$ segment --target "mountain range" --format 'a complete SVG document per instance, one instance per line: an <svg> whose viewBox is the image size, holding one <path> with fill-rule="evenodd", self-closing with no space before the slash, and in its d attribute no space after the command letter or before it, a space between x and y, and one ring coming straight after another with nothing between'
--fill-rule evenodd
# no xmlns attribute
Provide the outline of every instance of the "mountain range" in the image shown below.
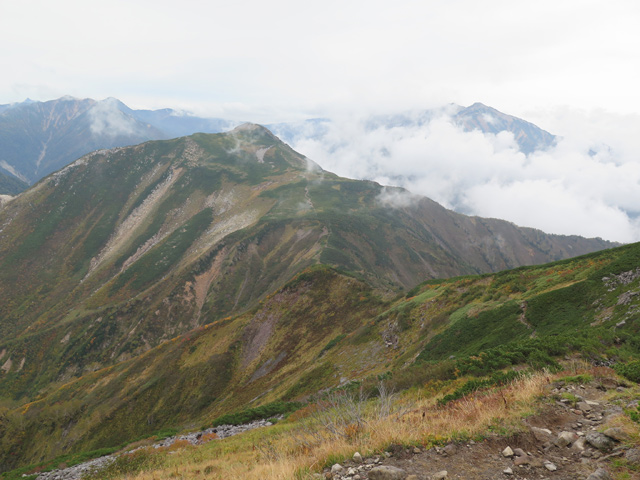
<svg viewBox="0 0 640 480"><path fill-rule="evenodd" d="M14 195L23 189L80 157L95 150L138 144L149 140L168 139L198 133L216 133L229 130L239 123L217 118L203 118L170 109L152 110L134 110L113 97L101 101L63 97L56 100L44 102L27 101L20 103L0 106L0 194ZM366 123L369 128L422 125L446 111L455 123L467 131L476 130L486 133L511 132L523 152L530 153L535 150L548 148L556 142L554 136L530 123L502 113L490 107L477 103L467 108L454 105L439 109L402 114L370 117ZM266 126L287 143L294 143L306 138L320 138L326 134L331 119L313 119L308 121L271 124Z"/></svg>
<svg viewBox="0 0 640 480"><path fill-rule="evenodd" d="M9 419L23 418L21 430L6 437L3 462L8 466L80 449L113 446L159 428L197 421L271 399L297 399L335 383L336 378L350 379L373 372L395 357L394 365L410 365L421 353L434 335L459 316L446 309L422 318L420 330L412 330L411 348L397 351L409 307L393 303L399 296L430 298L429 288L414 288L424 280L492 272L562 259L616 246L603 240L552 235L499 220L464 216L402 189L337 177L293 150L264 127L247 123L225 133L195 135L91 152L45 178L0 208L0 393ZM328 348L349 334L353 351L346 357L324 357L323 345ZM503 293L486 291L487 308ZM509 283L509 293L525 288L516 281ZM56 419L43 430L44 417ZM478 278L479 285L498 281ZM482 335L497 335L493 327Z"/></svg>
<svg viewBox="0 0 640 480"><path fill-rule="evenodd" d="M485 378L503 369L557 368L559 355L579 355L588 362L627 362L636 355L639 276L639 245L619 246L603 240L549 234L496 219L465 216L400 188L340 177L324 169L283 142L326 135L332 120L320 119L270 126L279 136L263 126L194 117L169 110L134 111L113 98L104 101L65 99L0 106L0 158L9 190L0 203L0 473L20 466L6 478L22 478L62 455L95 456L166 429L190 430L265 412L290 410L336 389L371 388L381 378L397 389L443 388L465 376ZM478 103L469 107L447 106L448 115L461 129L489 134L510 131L524 154L554 146L555 137L531 124ZM442 111L368 118L367 129L426 124Z"/></svg>
<svg viewBox="0 0 640 480"><path fill-rule="evenodd" d="M218 119L206 119L183 115L176 111L168 109L158 110L132 110L117 99L109 98L101 101L64 97L45 102L26 101L21 103L0 106L0 173L17 178L28 184L32 184L49 174L63 167L83 155L95 150L138 144L149 140L174 138L199 131L218 132L230 128L236 124ZM0 193L10 193L6 189Z"/></svg>

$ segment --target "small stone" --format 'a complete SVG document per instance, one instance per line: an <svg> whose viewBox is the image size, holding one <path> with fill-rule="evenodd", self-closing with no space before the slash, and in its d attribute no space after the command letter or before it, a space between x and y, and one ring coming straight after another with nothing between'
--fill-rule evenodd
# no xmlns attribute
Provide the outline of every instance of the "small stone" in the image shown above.
<svg viewBox="0 0 640 480"><path fill-rule="evenodd" d="M555 443L558 447L564 447L569 446L579 438L574 432L562 431L558 436Z"/></svg>
<svg viewBox="0 0 640 480"><path fill-rule="evenodd" d="M580 410L583 412L589 412L592 410L592 406L588 404L590 403L584 402L578 402L576 405L576 409Z"/></svg>
<svg viewBox="0 0 640 480"><path fill-rule="evenodd" d="M349 467L347 470L347 475L349 476L353 476L357 474L358 472L358 470L352 467Z"/></svg>
<svg viewBox="0 0 640 480"><path fill-rule="evenodd" d="M606 436L618 441L623 442L629 440L629 436L622 428L618 427L609 428L603 432Z"/></svg>
<svg viewBox="0 0 640 480"><path fill-rule="evenodd" d="M502 471L506 475L513 475L513 470L509 467Z"/></svg>
<svg viewBox="0 0 640 480"><path fill-rule="evenodd" d="M625 459L630 463L634 465L639 466L640 464L640 448L633 448L628 450L625 454Z"/></svg>
<svg viewBox="0 0 640 480"><path fill-rule="evenodd" d="M335 475L335 474L342 475L344 474L345 470L343 466L339 464L334 464L331 468L331 473Z"/></svg>
<svg viewBox="0 0 640 480"><path fill-rule="evenodd" d="M514 456L514 453L511 447L507 446L502 452L502 454L505 458L509 458Z"/></svg>
<svg viewBox="0 0 640 480"><path fill-rule="evenodd" d="M399 468L392 466L378 466L369 471L368 478L371 480L406 480L407 472Z"/></svg>
<svg viewBox="0 0 640 480"><path fill-rule="evenodd" d="M454 455L457 451L457 448L455 444L451 443L449 444L448 444L444 447L443 451L446 456L450 456Z"/></svg>
<svg viewBox="0 0 640 480"><path fill-rule="evenodd" d="M421 451L418 447L414 447L413 450L413 454L420 454L421 452Z"/></svg>
<svg viewBox="0 0 640 480"><path fill-rule="evenodd" d="M545 461L544 464L545 468L550 471L555 471L557 470L557 466L553 463L549 461Z"/></svg>
<svg viewBox="0 0 640 480"><path fill-rule="evenodd" d="M448 472L445 470L438 472L431 476L431 480L443 480L447 478L448 478Z"/></svg>
<svg viewBox="0 0 640 480"><path fill-rule="evenodd" d="M355 463L357 464L361 464L363 463L363 459L360 453L359 452L355 452L352 458Z"/></svg>
<svg viewBox="0 0 640 480"><path fill-rule="evenodd" d="M524 456L520 457L516 457L514 460L514 466L528 465L530 462L529 458L527 456Z"/></svg>
<svg viewBox="0 0 640 480"><path fill-rule="evenodd" d="M587 442L591 445L599 450L605 451L609 450L613 447L614 443L613 439L607 436L602 433L593 431L588 433L585 437Z"/></svg>
<svg viewBox="0 0 640 480"><path fill-rule="evenodd" d="M545 428L531 427L531 431L535 437L539 442L543 442L552 441L553 437L551 430Z"/></svg>
<svg viewBox="0 0 640 480"><path fill-rule="evenodd" d="M527 454L523 449L519 448L514 448L516 449L513 449L514 454L519 457L522 456L526 456Z"/></svg>
<svg viewBox="0 0 640 480"><path fill-rule="evenodd" d="M575 451L581 452L585 450L587 442L586 443L586 438L583 437L585 436L582 436L579 438L572 444L571 449Z"/></svg>
<svg viewBox="0 0 640 480"><path fill-rule="evenodd" d="M602 468L599 468L594 472L587 477L587 480L611 480L611 476L609 475L608 471Z"/></svg>

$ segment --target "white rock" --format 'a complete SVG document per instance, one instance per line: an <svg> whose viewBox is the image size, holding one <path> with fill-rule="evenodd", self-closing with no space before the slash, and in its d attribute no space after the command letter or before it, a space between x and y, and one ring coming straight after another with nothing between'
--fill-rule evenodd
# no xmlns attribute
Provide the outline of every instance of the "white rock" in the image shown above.
<svg viewBox="0 0 640 480"><path fill-rule="evenodd" d="M514 453L510 446L508 446L502 451L502 455L507 458L515 456L514 455Z"/></svg>

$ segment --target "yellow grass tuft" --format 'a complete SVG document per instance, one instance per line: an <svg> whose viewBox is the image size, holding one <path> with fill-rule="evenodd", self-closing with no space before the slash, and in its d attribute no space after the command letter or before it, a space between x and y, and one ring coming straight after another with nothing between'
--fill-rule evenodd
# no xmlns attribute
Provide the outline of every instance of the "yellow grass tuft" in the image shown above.
<svg viewBox="0 0 640 480"><path fill-rule="evenodd" d="M198 448L182 450L179 454L167 456L162 468L130 477L137 480L159 480L181 478L206 479L222 479L233 478L273 480L280 479L307 478L309 472L320 471L325 465L351 457L356 450L365 455L381 452L391 444L412 445L427 447L453 440L478 436L498 427L507 433L516 429L517 420L531 411L535 397L542 394L544 386L552 380L548 374L543 373L520 379L505 387L461 399L439 407L434 396L406 395L401 398L393 398L387 393L374 401L365 402L360 399L334 398L323 404L308 407L289 420L268 429L256 430L218 442L211 442Z"/></svg>

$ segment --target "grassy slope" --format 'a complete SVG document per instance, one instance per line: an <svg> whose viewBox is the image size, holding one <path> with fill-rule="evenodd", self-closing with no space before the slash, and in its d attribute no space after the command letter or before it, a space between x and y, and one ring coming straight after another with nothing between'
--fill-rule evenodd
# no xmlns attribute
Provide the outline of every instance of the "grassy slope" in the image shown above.
<svg viewBox="0 0 640 480"><path fill-rule="evenodd" d="M553 264L521 268L492 275L462 277L425 283L393 302L383 300L363 282L321 266L308 270L244 315L223 319L190 332L129 361L84 376L19 409L6 412L8 424L21 423L22 442L14 442L15 436L6 437L10 445L2 450L26 460L45 458L64 452L109 447L165 427L190 427L208 422L221 414L282 399L299 401L323 388L335 387L348 380L358 380L371 387L380 375L398 390L436 380L449 380L463 374L486 374L510 365L523 363L536 367L555 365L552 356L577 351L590 360L623 360L637 356L638 326L632 321L639 306L640 277L632 279L640 262L640 245L636 244ZM65 431L65 438L50 442Z"/></svg>
<svg viewBox="0 0 640 480"><path fill-rule="evenodd" d="M322 263L346 270L388 294L412 286L425 278L489 271L605 247L602 241L549 236L504 222L463 217L424 199L408 206L393 208L379 200L390 192L375 183L342 179L326 172L307 169L307 161L261 127L249 126L228 134L195 136L94 153L37 184L0 211L0 352L5 351L6 368L0 372L0 389L3 399L24 404L81 375L134 357L193 328L247 311L310 265Z"/></svg>

